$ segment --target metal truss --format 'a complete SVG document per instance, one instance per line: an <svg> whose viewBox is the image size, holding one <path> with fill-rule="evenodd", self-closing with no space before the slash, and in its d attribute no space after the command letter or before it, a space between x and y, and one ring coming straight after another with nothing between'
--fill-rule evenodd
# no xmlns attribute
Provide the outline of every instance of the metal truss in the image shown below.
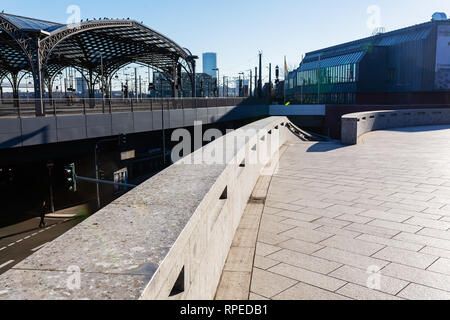
<svg viewBox="0 0 450 320"><path fill-rule="evenodd" d="M143 64L161 72L170 82L174 90L174 98L181 89L181 70L184 69L188 74L195 89L195 59L189 51L178 46L175 42L159 33L133 20L105 20L88 21L72 25L62 25L29 18L19 17L0 13L0 78L8 74L17 74L21 71L30 71L33 75L36 100L42 100L44 85L47 85L50 95L54 79L62 69L72 67L79 71L88 83L90 95L93 95L94 85L101 82L101 73L107 83L111 83L112 76L122 67L131 63ZM48 28L44 30L38 29L30 30L20 25L23 20L42 25ZM42 103L36 104L36 114L41 115L45 114Z"/></svg>

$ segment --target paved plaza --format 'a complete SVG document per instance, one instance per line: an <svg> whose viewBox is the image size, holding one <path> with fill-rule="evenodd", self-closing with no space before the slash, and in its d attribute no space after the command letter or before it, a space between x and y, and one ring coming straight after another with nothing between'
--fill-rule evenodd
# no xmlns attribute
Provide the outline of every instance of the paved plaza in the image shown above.
<svg viewBox="0 0 450 320"><path fill-rule="evenodd" d="M450 126L437 127L422 127L374 132L365 135L359 145L346 147L336 143L308 143L297 141L290 142L280 161L279 169L271 179L265 205L250 203L237 236L242 233L249 221L257 222L260 207L260 227L257 233L256 253L254 257L242 248L233 247L231 251L241 250L241 254L229 257L217 298L243 298L235 288L250 288L249 299L298 300L339 299L450 299ZM234 295L223 294L225 288L234 288ZM252 235L251 227L246 230Z"/></svg>

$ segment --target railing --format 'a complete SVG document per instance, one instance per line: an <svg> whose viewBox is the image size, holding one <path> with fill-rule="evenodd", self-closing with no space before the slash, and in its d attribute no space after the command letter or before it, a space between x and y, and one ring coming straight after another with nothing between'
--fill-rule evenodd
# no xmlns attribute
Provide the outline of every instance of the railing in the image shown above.
<svg viewBox="0 0 450 320"><path fill-rule="evenodd" d="M45 115L59 115L82 114L131 112L164 110L191 109L218 107L255 104L262 104L265 102L259 99L241 98L155 98L133 99L107 99L67 98L43 99ZM3 99L0 103L0 117L34 117L36 112L35 109L36 101L33 99L18 100L10 99Z"/></svg>

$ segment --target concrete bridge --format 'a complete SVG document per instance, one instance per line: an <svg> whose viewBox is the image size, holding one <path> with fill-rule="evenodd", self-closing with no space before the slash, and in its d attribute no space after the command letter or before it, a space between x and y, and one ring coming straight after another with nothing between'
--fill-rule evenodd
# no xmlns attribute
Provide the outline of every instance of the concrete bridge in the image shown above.
<svg viewBox="0 0 450 320"><path fill-rule="evenodd" d="M336 299L450 299L450 166L449 161L450 119L446 110L439 115L435 111L423 110L413 117L413 112L398 113L385 111L384 116L409 118L396 130L389 124L373 126L362 123L377 118L379 114L357 114L347 117L353 126L349 128L343 120L343 137L354 136L358 144L342 144L338 141L324 142L306 142L301 139L301 131L285 117L269 117L219 139L178 162L105 208L0 277L0 299Z"/></svg>
<svg viewBox="0 0 450 320"><path fill-rule="evenodd" d="M137 101L120 99L102 107L101 101L96 101L96 109L87 108L88 102L80 100L68 105L65 100L51 103L46 117L37 117L32 113L35 103L31 102L28 107L22 105L22 110L12 108L12 106L0 105L0 149L32 146L46 144L98 138L124 134L131 134L194 126L195 121L201 121L203 125L244 119L265 117L271 115L314 116L319 118L325 116L325 106L270 106L263 101L240 98L218 98L204 99L145 99ZM317 126L321 126L320 120Z"/></svg>

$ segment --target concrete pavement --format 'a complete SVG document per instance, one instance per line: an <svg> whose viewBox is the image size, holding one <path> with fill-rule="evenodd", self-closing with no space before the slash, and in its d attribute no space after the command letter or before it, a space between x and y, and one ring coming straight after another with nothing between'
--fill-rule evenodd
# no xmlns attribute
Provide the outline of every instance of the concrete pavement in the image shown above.
<svg viewBox="0 0 450 320"><path fill-rule="evenodd" d="M319 300L350 299L362 300L407 299L450 299L450 125L374 132L365 135L358 146L343 147L338 143L321 143L291 142L280 160L279 170L272 177L264 205L249 204L240 227L249 229L249 220L258 227L257 238L247 237L248 247L256 247L255 252L241 250L238 256L231 251L228 261L228 274L222 278L219 299L247 298L257 300ZM236 235L235 241L243 243L242 235ZM251 276L245 278L245 271Z"/></svg>

